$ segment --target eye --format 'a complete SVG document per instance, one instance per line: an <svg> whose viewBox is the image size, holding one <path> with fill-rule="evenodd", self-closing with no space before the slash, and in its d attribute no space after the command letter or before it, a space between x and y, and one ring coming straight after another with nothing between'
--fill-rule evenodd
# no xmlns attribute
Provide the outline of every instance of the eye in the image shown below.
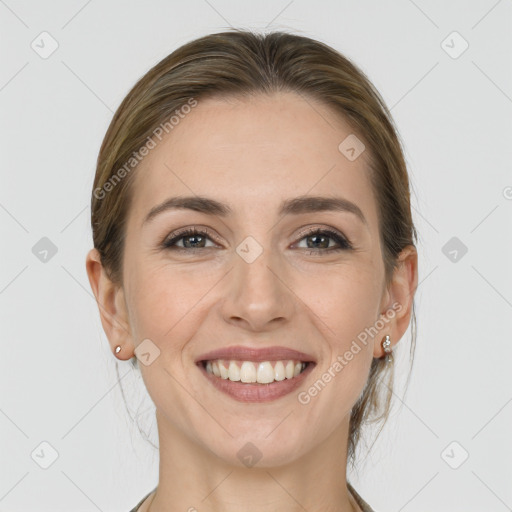
<svg viewBox="0 0 512 512"><path fill-rule="evenodd" d="M309 249L308 254L315 254L337 252L343 250L348 250L353 248L350 242L342 235L336 231L324 228L313 228L313 229L305 233L303 237L300 241L307 240L306 244L307 244L306 248ZM331 240L332 240L339 245L333 247L329 245Z"/></svg>
<svg viewBox="0 0 512 512"><path fill-rule="evenodd" d="M206 240L211 240L212 235L205 229L187 228L171 235L171 237L165 240L162 245L165 249L191 250L193 251L197 249L206 249L210 247L205 246ZM177 245L177 242L183 241L183 246Z"/></svg>
<svg viewBox="0 0 512 512"><path fill-rule="evenodd" d="M329 253L344 250L349 250L353 248L348 239L336 231L324 228L315 228L303 233L299 243L307 239L307 253L318 255L322 253ZM215 246L206 246L207 241L215 237L206 229L187 228L174 233L162 243L162 248L189 252L197 250L210 248ZM330 246L331 241L335 242L337 246ZM182 241L182 246L177 244Z"/></svg>

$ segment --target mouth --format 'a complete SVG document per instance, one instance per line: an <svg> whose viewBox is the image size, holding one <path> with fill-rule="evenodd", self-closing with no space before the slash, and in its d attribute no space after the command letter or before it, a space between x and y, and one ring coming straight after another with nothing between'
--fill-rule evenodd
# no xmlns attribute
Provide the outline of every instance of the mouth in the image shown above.
<svg viewBox="0 0 512 512"><path fill-rule="evenodd" d="M296 351L282 348L266 349L249 349L242 347L233 348L212 352L196 361L197 366L205 378L218 390L241 402L265 402L275 400L291 393L301 385L317 363L310 356Z"/></svg>
<svg viewBox="0 0 512 512"><path fill-rule="evenodd" d="M301 374L311 362L292 360L266 361L260 362L233 360L226 360L218 359L216 360L200 361L207 373L221 379L228 380L232 382L268 384L295 378Z"/></svg>

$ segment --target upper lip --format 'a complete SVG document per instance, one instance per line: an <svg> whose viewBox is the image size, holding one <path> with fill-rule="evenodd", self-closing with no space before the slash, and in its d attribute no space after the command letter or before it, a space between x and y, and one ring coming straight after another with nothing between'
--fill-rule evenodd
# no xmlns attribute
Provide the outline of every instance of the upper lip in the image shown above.
<svg viewBox="0 0 512 512"><path fill-rule="evenodd" d="M211 351L200 356L196 359L196 363L203 361L220 359L253 361L258 362L284 360L298 360L304 362L314 362L314 358L310 355L296 350L281 346L277 346L261 348L254 348L242 346L231 346Z"/></svg>

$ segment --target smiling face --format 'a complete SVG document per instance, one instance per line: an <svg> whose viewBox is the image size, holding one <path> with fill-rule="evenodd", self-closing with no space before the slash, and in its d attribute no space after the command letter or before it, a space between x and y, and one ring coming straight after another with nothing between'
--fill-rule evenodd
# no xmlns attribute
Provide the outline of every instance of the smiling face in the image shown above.
<svg viewBox="0 0 512 512"><path fill-rule="evenodd" d="M351 162L337 147L354 130L327 107L290 92L239 100L214 98L199 100L197 107L144 159L136 172L126 234L122 291L134 347L148 338L161 352L150 365L139 364L145 384L157 408L160 435L177 436L231 464L241 465L237 452L250 441L264 454L260 466L292 462L342 433L347 436L350 411L364 387L375 349L373 343L361 344L361 351L306 405L297 400L298 393L311 387L348 349L363 329L370 327L389 306L380 241L377 204L368 176L366 153ZM313 361L296 390L268 401L242 401L218 389L198 360L206 353L235 345L258 349L278 346L303 352ZM147 218L149 213L172 198L194 197L197 211L187 208L160 208ZM322 201L299 201L305 197L339 199L337 208L321 209ZM185 228L194 228L200 235L182 235ZM176 235L173 246L164 247Z"/></svg>

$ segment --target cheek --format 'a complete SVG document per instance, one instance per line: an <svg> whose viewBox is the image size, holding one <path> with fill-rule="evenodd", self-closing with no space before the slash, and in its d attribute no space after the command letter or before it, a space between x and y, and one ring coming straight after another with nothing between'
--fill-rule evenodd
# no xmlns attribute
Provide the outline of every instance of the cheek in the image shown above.
<svg viewBox="0 0 512 512"><path fill-rule="evenodd" d="M326 287L316 286L307 303L311 312L310 317L315 323L324 343L325 355L319 366L315 380L297 396L300 404L306 407L312 420L319 431L329 432L337 428L352 408L361 394L365 386L373 356L373 340L365 331L376 323L379 299L372 275L368 273L363 279L364 274L346 271L343 275L333 273Z"/></svg>
<svg viewBox="0 0 512 512"><path fill-rule="evenodd" d="M193 273L162 265L152 267L140 264L134 272L130 274L131 287L130 292L130 313L132 330L135 336L135 345L144 339L149 338L161 349L162 355L176 363L176 356L181 357L181 352L190 338L200 325L204 314L204 308L208 301L208 291L212 289L218 280L217 276Z"/></svg>
<svg viewBox="0 0 512 512"><path fill-rule="evenodd" d="M372 269L365 270L355 266L348 267L341 269L337 268L325 273L316 275L314 280L308 279L300 284L297 282L299 297L307 297L304 301L320 322L318 322L326 339L330 341L330 345L333 351L344 351L346 346L363 331L374 324L379 317L380 294L378 284L378 277Z"/></svg>

